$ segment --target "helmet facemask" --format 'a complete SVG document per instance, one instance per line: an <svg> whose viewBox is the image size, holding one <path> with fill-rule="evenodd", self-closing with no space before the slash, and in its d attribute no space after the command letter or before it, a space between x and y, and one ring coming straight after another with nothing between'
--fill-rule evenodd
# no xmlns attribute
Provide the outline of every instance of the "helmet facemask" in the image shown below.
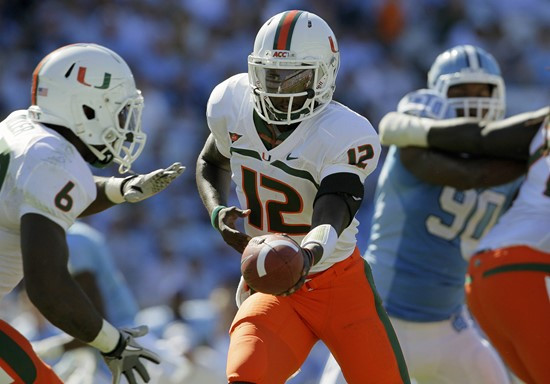
<svg viewBox="0 0 550 384"><path fill-rule="evenodd" d="M473 118L479 121L490 121L499 120L504 117L506 108L505 93L505 86L499 66L494 57L481 48L470 45L459 45L443 52L436 58L428 73L428 88L434 90L447 97L448 104L456 111L456 116ZM448 94L451 88L467 84L484 85L490 87L490 92L464 92L456 94Z"/></svg>
<svg viewBox="0 0 550 384"><path fill-rule="evenodd" d="M331 100L333 90L330 86L333 82L330 71L322 61L314 60L307 62L293 63L277 61L258 60L251 56L248 61L249 67L249 75L257 113L266 121L273 124L290 124L299 122L316 114Z"/></svg>
<svg viewBox="0 0 550 384"><path fill-rule="evenodd" d="M316 15L305 11L291 10L275 15L262 26L255 39L253 52L248 56L248 73L250 90L253 98L255 112L267 123L281 125L295 124L318 114L331 102L335 87L335 82L339 67L339 51L335 36L326 22Z"/></svg>
<svg viewBox="0 0 550 384"><path fill-rule="evenodd" d="M447 100L449 106L454 109L457 117L467 117L476 119L480 121L493 121L502 119L505 114L504 95L503 93L504 85L501 77L486 74L464 73L460 73L444 75L439 78L436 84L436 89L444 95L448 95ZM449 88L463 84L481 84L490 86L491 90L489 95L485 97L477 96L449 97Z"/></svg>

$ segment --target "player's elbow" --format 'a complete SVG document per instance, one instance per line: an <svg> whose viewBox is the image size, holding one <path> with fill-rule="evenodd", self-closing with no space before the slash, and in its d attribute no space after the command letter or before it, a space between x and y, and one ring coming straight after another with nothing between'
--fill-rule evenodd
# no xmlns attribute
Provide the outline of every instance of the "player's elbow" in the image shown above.
<svg viewBox="0 0 550 384"><path fill-rule="evenodd" d="M27 295L31 303L43 314L51 312L53 307L58 303L60 298L55 296L50 292L51 290L45 282L29 280L25 280L25 283Z"/></svg>

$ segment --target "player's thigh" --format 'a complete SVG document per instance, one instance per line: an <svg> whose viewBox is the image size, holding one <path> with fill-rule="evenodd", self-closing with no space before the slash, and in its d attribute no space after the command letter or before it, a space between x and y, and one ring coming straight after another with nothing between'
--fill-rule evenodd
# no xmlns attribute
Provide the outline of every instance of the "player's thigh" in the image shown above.
<svg viewBox="0 0 550 384"><path fill-rule="evenodd" d="M46 364L37 356L28 340L16 330L4 321L0 320L0 380L38 384L61 384L62 382L47 364Z"/></svg>
<svg viewBox="0 0 550 384"><path fill-rule="evenodd" d="M230 330L230 344L226 371L229 381L242 381L261 384L282 384L289 377L298 370L307 357L317 338L293 309L288 298L278 298L274 296L256 293L244 302L236 315Z"/></svg>
<svg viewBox="0 0 550 384"><path fill-rule="evenodd" d="M351 383L397 383L408 382L408 375L405 362L395 333L387 314L383 308L376 292L369 267L366 262L362 261L353 265L350 271L338 277L333 288L334 295L331 310L330 326L322 335L323 340L334 356L340 366L347 381Z"/></svg>

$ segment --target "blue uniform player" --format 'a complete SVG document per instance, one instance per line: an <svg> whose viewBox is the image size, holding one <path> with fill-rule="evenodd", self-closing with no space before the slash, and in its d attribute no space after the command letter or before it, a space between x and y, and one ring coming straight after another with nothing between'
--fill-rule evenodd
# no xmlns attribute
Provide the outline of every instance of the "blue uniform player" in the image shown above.
<svg viewBox="0 0 550 384"><path fill-rule="evenodd" d="M510 204L519 186L518 178L524 171L524 165L519 162L451 154L415 147L400 148L392 144L378 180L370 241L365 257L372 266L375 283L400 341L411 377L420 383L508 383L507 373L496 352L479 334L464 309L464 284L468 260L480 239L493 225ZM393 125L408 124L410 118L452 119L458 121L494 121L504 117L504 86L498 65L491 55L479 48L471 46L458 46L443 53L436 59L428 75L429 90L420 90L407 95L398 105L398 113L382 120L379 131L391 130ZM327 369L321 383L345 383Z"/></svg>
<svg viewBox="0 0 550 384"><path fill-rule="evenodd" d="M101 308L106 318L117 327L124 327L133 326L135 318L139 310L138 303L122 275L114 263L103 234L86 224L78 221L67 230L67 242L69 249L69 271L94 302L97 308ZM101 296L96 299L97 295Z"/></svg>

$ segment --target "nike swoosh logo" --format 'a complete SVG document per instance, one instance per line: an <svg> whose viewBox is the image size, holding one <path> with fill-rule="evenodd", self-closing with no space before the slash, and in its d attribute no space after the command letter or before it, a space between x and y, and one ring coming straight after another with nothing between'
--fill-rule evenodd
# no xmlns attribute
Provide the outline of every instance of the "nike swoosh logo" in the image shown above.
<svg viewBox="0 0 550 384"><path fill-rule="evenodd" d="M360 201L363 199L361 197L357 197L352 195L351 197L356 201Z"/></svg>
<svg viewBox="0 0 550 384"><path fill-rule="evenodd" d="M291 155L293 154L289 153L286 158L286 160L294 160L299 158L300 157L295 157Z"/></svg>

